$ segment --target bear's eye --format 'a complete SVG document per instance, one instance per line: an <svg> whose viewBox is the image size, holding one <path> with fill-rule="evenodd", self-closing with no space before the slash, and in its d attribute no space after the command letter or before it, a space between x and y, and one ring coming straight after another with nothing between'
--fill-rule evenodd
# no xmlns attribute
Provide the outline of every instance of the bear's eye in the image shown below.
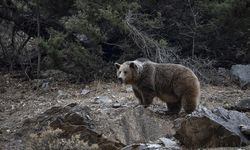
<svg viewBox="0 0 250 150"><path fill-rule="evenodd" d="M120 74L122 72L120 71L117 73Z"/></svg>
<svg viewBox="0 0 250 150"><path fill-rule="evenodd" d="M128 73L126 72L128 71L124 71L124 74Z"/></svg>

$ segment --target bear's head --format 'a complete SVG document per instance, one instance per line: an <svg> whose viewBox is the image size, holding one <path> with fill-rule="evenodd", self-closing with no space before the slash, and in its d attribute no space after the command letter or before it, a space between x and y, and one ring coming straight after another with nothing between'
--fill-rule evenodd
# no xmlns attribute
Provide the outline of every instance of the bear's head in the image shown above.
<svg viewBox="0 0 250 150"><path fill-rule="evenodd" d="M117 70L117 77L120 82L126 84L133 84L139 79L141 70L142 70L142 65L136 61L128 61L121 64L115 63L115 66Z"/></svg>

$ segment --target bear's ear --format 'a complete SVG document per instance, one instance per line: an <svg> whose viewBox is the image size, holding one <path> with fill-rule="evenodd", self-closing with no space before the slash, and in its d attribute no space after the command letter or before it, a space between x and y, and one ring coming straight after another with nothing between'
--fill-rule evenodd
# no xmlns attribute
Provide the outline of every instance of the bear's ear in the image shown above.
<svg viewBox="0 0 250 150"><path fill-rule="evenodd" d="M134 69L138 69L138 66L133 62L131 62L129 66L130 66L130 68Z"/></svg>
<svg viewBox="0 0 250 150"><path fill-rule="evenodd" d="M121 65L119 63L115 63L116 70L117 69L119 69Z"/></svg>

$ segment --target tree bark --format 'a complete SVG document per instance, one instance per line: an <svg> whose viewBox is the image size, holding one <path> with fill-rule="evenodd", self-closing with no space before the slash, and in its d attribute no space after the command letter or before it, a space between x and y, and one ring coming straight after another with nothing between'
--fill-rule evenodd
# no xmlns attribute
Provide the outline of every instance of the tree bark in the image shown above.
<svg viewBox="0 0 250 150"><path fill-rule="evenodd" d="M41 53L39 48L40 34L40 12L38 4L37 5L37 41L36 45L37 55L38 56L37 59L38 57L37 64L37 78L41 77L40 76L40 72L41 58Z"/></svg>

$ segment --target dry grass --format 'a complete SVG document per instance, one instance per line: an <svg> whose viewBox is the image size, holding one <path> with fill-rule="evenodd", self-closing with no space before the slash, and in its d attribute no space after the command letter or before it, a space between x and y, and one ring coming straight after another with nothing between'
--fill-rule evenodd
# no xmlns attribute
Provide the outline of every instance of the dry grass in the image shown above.
<svg viewBox="0 0 250 150"><path fill-rule="evenodd" d="M71 139L60 138L60 136L62 132L63 131L59 129L53 130L54 129L49 129L45 131L38 135L36 134L32 134L30 135L30 139L27 143L27 150L69 150L95 150L99 149L99 148L97 144L90 145L86 142L81 140L80 137L80 135L75 135L70 138Z"/></svg>

